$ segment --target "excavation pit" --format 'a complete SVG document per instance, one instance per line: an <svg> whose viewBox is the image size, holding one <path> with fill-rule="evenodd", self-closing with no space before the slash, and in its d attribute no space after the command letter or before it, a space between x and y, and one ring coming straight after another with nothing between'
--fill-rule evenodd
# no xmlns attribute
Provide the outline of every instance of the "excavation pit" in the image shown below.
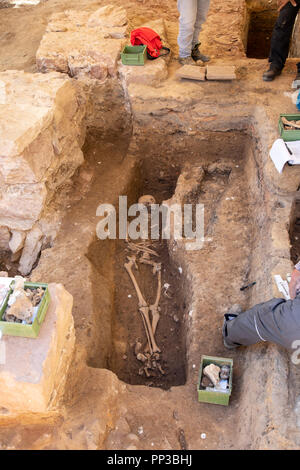
<svg viewBox="0 0 300 470"><path fill-rule="evenodd" d="M277 9L267 9L269 10L257 11L251 11L249 21L247 43L247 48L246 53L248 58L264 59L269 57L272 32L277 18Z"/></svg>
<svg viewBox="0 0 300 470"><path fill-rule="evenodd" d="M192 138L181 134L164 136L164 142L153 147L147 139L137 139L123 158L135 163L127 184L127 193L129 206L137 201L141 195L151 194L158 204L176 197L181 198L180 203L204 204L204 246L196 251L187 251L182 244L174 245L172 240L151 240L152 248L157 252L162 263L162 286L170 286L169 294L163 287L160 305L161 314L156 333L156 340L162 351L161 364L165 374L139 375L141 364L135 356L136 343L140 342L145 347L146 337L135 291L129 276L124 267L128 256L132 255L126 240L95 240L89 250L88 256L98 276L105 280L105 289L99 292L99 284L95 283L93 290L95 313L94 327L97 331L104 327L111 340L89 352L89 365L96 368L105 366L117 374L122 381L134 385L143 385L168 389L173 386L184 385L188 379L191 366L190 352L196 342L202 353L214 355L225 355L219 330L224 310L234 303L241 303L247 308L252 289L241 292L240 287L252 281L251 266L253 244L257 243L256 223L266 231L268 226L262 226L262 215L259 210L253 213L253 206L262 200L264 194L256 162L253 156L251 139L243 132L201 132ZM150 303L155 299L157 282L148 266L141 266L135 274L142 292ZM95 149L104 145L95 139L91 145L87 145L86 159L95 154ZM110 149L109 165L118 160L114 154L118 147L116 142ZM194 284L190 280L190 271L197 270L198 279ZM201 328L194 324L193 315L201 320ZM199 310L193 313L192 298ZM215 285L215 276L221 276L222 280ZM101 339L105 336L102 330Z"/></svg>
<svg viewBox="0 0 300 470"><path fill-rule="evenodd" d="M289 235L290 233L291 253L291 261L295 264L299 261L300 257L300 199L298 195L293 204L293 207L291 215L290 228Z"/></svg>

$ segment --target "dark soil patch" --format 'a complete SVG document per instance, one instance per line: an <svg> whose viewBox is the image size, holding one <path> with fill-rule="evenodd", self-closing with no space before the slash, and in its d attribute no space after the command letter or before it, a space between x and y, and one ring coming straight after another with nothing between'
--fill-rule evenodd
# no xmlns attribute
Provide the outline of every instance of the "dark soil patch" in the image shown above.
<svg viewBox="0 0 300 470"><path fill-rule="evenodd" d="M295 201L293 210L292 211L290 230L291 254L291 259L294 264L296 264L300 258L300 199Z"/></svg>
<svg viewBox="0 0 300 470"><path fill-rule="evenodd" d="M128 249L125 241L118 243L115 258L115 315L113 327L113 336L117 337L119 341L127 343L126 351L123 355L115 348L112 358L112 369L122 381L132 384L143 384L167 389L175 385L183 385L186 379L185 340L183 321L183 317L187 307L185 303L182 288L182 276L178 269L170 259L166 242L154 242L153 248L159 255L158 261L162 263L162 286L170 285L167 289L163 287L160 302L160 318L157 328L155 338L158 345L162 352L160 363L165 372L165 376L157 371L150 371L151 377L147 378L143 375L139 375L138 371L143 364L137 360L134 351L137 340L143 344L143 350L147 343L142 318L138 308L138 302L134 287L124 267L128 255L133 254ZM154 304L157 290L157 276L153 275L151 266L138 264L140 270L134 273L142 293L148 305Z"/></svg>
<svg viewBox="0 0 300 470"><path fill-rule="evenodd" d="M269 57L271 39L273 28L277 18L277 10L265 10L267 11L251 12L250 17L249 30L248 34L247 49L247 57L252 58L263 59Z"/></svg>

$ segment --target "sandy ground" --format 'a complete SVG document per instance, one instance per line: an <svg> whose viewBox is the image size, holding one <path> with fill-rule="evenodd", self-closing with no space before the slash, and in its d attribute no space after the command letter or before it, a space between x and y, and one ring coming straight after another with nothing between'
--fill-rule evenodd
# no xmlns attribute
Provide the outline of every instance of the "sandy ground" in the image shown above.
<svg viewBox="0 0 300 470"><path fill-rule="evenodd" d="M247 278L247 258L251 249L251 230L245 230L251 216L251 207L243 189L247 184L247 175L239 161L232 157L229 137L223 151L224 135L214 143L216 154L208 154L211 161L217 163L217 171L206 178L203 193L199 195L204 203L210 205L210 229L215 238L215 244L207 248L198 259L189 258L189 263L197 265L200 273L198 283L204 318L198 326L201 340L199 350L204 354L234 357L235 363L235 385L230 408L201 405L196 399L197 364L186 385L182 385L183 377L167 384L168 391L144 386L145 381L137 380L137 364L133 357L122 366L132 352L130 348L121 353L125 338L120 337L129 316L135 313L130 301L122 302L122 298L131 286L121 272L102 272L106 256L112 255L115 265L122 264L125 258L122 248L99 249L94 243L87 254L87 247L91 243L86 234L95 227L95 210L101 198L113 201L133 179L131 163L125 158L128 141L116 143L115 138L101 142L90 138L85 147L86 162L82 173L74 179L70 197L71 206L66 214L55 247L46 254L47 259L36 270L35 277L64 283L74 297L74 317L78 344L67 388L64 411L50 414L44 417L23 417L1 421L0 436L1 448L63 448L93 448L180 449L185 441L188 449L234 448L241 433L247 438L247 432L239 416L239 408L241 393L240 384L245 365L243 351L230 353L224 349L221 338L221 319L223 311L231 303L240 302L246 306L248 292L241 294L239 290ZM0 10L0 70L15 69L36 72L35 54L51 13L71 8L94 9L109 2L103 0L93 3L86 1L56 1L48 0L37 6L16 9L4 8ZM85 287L76 271L86 274L86 257L93 263L96 282L107 276L108 284L116 280L119 286L116 303L120 322L113 330L114 354L99 363L97 358L103 350L99 344L94 349L88 341L94 327L101 329L101 324L83 321L82 312L86 308ZM156 1L138 0L125 3L133 26L156 17L164 17L168 26L168 39L176 56L177 17L176 0ZM243 61L248 67L247 84L251 93L266 106L271 105L277 90L277 83L269 87L261 83L261 74L267 64L265 59L259 64ZM287 106L288 99L283 95L290 85L295 68L292 60L278 81L279 86L278 103ZM219 285L219 280L205 277L205 272L211 272L211 265L217 265L216 272L222 271L225 259L227 283ZM209 97L215 101L215 93L232 93L228 85L209 84ZM246 69L240 64L239 72L240 84L236 85L234 95L238 97L246 80ZM176 150L184 161L186 153L186 142L178 140ZM218 169L217 152L221 153L230 170ZM235 294L224 297L224 289L230 292L232 272L235 276ZM234 197L238 202L233 211L226 206L227 197ZM125 386L104 368L111 368L129 385ZM195 140L195 148L188 149L197 161L200 146ZM240 136L235 134L232 141L243 152ZM133 328L127 341L130 345L139 332ZM99 294L94 284L95 312L98 308ZM230 235L233 231L240 234L235 243L231 242ZM265 354L265 348L254 349L258 358ZM224 245L217 242L225 238L229 241L224 254ZM118 399L111 396L110 390L119 391ZM101 416L105 416L106 429L101 428ZM171 329L173 320L168 320L164 325ZM171 73L178 66L174 61L170 68ZM149 181L143 184L147 191L151 189ZM170 147L169 159L173 158L174 148ZM83 184L82 175L87 176L88 184ZM125 6L123 0L115 0L116 4ZM99 434L107 438L99 442ZM206 433L206 439L201 439L201 433ZM216 293L211 302L212 290Z"/></svg>

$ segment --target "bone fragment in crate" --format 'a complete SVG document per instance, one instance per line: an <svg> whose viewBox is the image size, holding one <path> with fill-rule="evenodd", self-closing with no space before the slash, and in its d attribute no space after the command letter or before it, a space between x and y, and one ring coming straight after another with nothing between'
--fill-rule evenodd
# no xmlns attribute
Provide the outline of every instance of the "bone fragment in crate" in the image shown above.
<svg viewBox="0 0 300 470"><path fill-rule="evenodd" d="M33 306L37 306L40 302L44 294L44 290L40 287L36 288L38 289L26 289L26 293L29 298L31 301Z"/></svg>
<svg viewBox="0 0 300 470"><path fill-rule="evenodd" d="M217 386L219 384L220 378L220 367L214 364L209 364L211 365L206 366L203 371L204 375L206 375L211 381L214 385L215 386Z"/></svg>
<svg viewBox="0 0 300 470"><path fill-rule="evenodd" d="M230 375L230 366L228 365L223 365L221 368L220 375L220 379L225 380L229 379Z"/></svg>
<svg viewBox="0 0 300 470"><path fill-rule="evenodd" d="M288 127L292 127L298 129L300 129L300 125L299 121L291 121L287 120L284 116L281 119L283 124Z"/></svg>

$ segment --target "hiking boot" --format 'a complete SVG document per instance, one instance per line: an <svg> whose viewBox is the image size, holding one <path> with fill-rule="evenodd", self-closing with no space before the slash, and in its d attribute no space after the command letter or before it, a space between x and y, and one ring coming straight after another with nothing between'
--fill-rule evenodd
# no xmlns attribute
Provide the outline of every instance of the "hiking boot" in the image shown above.
<svg viewBox="0 0 300 470"><path fill-rule="evenodd" d="M281 69L277 68L276 66L272 66L272 63L269 68L266 72L263 73L263 81L273 81L276 77L277 76L281 74Z"/></svg>
<svg viewBox="0 0 300 470"><path fill-rule="evenodd" d="M299 69L296 75L295 79L292 83L292 88L296 90L300 88L300 71Z"/></svg>
<svg viewBox="0 0 300 470"><path fill-rule="evenodd" d="M238 344L230 343L227 340L227 322L233 320L238 317L238 314L242 312L242 308L238 304L234 304L224 316L223 327L222 329L223 341L225 348L230 350L238 348L239 346Z"/></svg>
<svg viewBox="0 0 300 470"><path fill-rule="evenodd" d="M191 56L184 58L179 57L179 59L178 60L181 65L194 65L194 66L196 65L195 62Z"/></svg>
<svg viewBox="0 0 300 470"><path fill-rule="evenodd" d="M197 43L192 50L191 55L192 58L197 62L197 61L208 62L210 61L210 57L205 55L201 53L199 49L200 45L200 43Z"/></svg>

